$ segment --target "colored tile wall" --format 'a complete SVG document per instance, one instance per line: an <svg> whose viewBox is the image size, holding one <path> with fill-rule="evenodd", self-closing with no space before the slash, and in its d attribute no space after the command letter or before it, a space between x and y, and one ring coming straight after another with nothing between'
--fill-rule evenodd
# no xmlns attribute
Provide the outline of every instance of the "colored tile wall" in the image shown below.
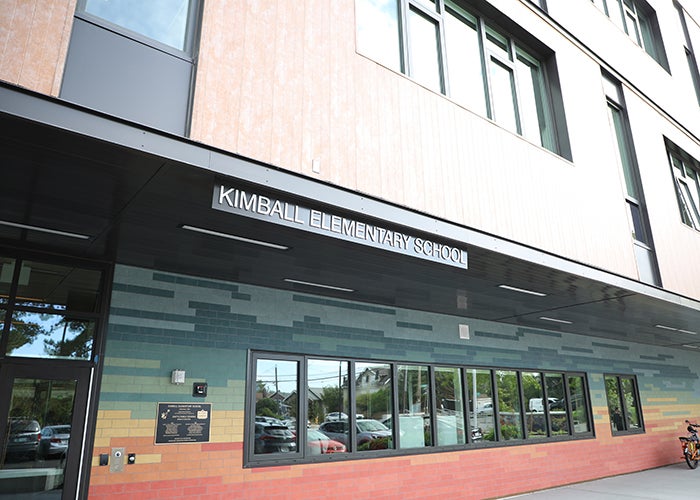
<svg viewBox="0 0 700 500"><path fill-rule="evenodd" d="M663 465L680 459L676 436L681 434L683 420L700 414L698 371L693 366L693 353L506 325L203 279L118 265L115 276L97 424L90 492L90 498L306 498L331 494L337 498L394 498L399 490L404 498L427 498L445 495L461 498L489 498ZM551 370L583 371L588 374L596 435L596 439L375 459L251 469L243 469L243 427L247 349L373 359ZM209 443L154 445L157 402L203 402L212 403L211 437ZM646 429L643 435L611 437L602 374L611 372L637 374ZM98 465L98 456L114 447L122 447L137 455L136 463L117 473ZM191 397L192 382L208 382L209 390L206 400ZM174 369L186 370L185 385L170 384L170 373ZM470 339L459 339L458 324L469 323Z"/></svg>

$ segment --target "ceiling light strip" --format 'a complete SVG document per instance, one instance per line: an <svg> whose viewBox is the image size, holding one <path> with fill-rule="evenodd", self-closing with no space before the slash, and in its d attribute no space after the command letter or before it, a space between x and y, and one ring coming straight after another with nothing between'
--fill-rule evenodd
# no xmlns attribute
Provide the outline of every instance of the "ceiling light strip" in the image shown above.
<svg viewBox="0 0 700 500"><path fill-rule="evenodd" d="M334 290L339 291L348 292L352 292L356 291L353 289L329 285L321 284L317 283L285 278L284 281L290 283L304 285L321 288Z"/></svg>
<svg viewBox="0 0 700 500"><path fill-rule="evenodd" d="M573 322L571 321L553 318L549 317L542 316L538 318L541 320L565 324L573 324Z"/></svg>
<svg viewBox="0 0 700 500"><path fill-rule="evenodd" d="M659 324L656 324L655 327L661 329L672 331L678 331L676 332L683 333L692 335L696 335L699 333L697 332L683 329L672 327L667 326Z"/></svg>
<svg viewBox="0 0 700 500"><path fill-rule="evenodd" d="M533 295L541 297L548 295L544 293L531 290L515 287L509 285L503 284L501 284L497 287L504 289L521 293Z"/></svg>
<svg viewBox="0 0 700 500"><path fill-rule="evenodd" d="M23 229L47 233L56 235L69 237L78 239L87 240L91 238L90 236L82 234L75 233L37 226L19 223L12 222L10 221L0 220L0 225L3 225Z"/></svg>
<svg viewBox="0 0 700 500"><path fill-rule="evenodd" d="M180 226L180 228L204 234L216 236L246 243L249 243L265 247L280 250L289 250L288 246L281 245L264 241L258 240L221 232L211 230L199 227L184 224Z"/></svg>

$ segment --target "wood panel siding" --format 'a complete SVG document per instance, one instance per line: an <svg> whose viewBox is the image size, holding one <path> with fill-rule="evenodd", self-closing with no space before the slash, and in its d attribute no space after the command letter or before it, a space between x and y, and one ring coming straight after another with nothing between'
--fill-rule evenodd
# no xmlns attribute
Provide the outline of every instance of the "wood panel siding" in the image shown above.
<svg viewBox="0 0 700 500"><path fill-rule="evenodd" d="M613 159L609 134L597 127L572 140L576 160L574 164L505 130L489 120L474 113L359 54L355 50L354 2L306 2L290 5L285 2L256 3L242 0L206 3L205 9L191 137L251 158L466 225L629 276L637 275L617 170L599 166ZM594 103L595 118L608 126L597 67L587 56L570 51L589 72L588 78L594 87L584 87L578 75L560 75L565 93L573 103L583 101L582 113ZM311 171L315 159L321 172ZM596 140L607 143L602 149Z"/></svg>
<svg viewBox="0 0 700 500"><path fill-rule="evenodd" d="M58 95L69 40L76 0L3 0L0 6L0 79L35 91L54 96Z"/></svg>

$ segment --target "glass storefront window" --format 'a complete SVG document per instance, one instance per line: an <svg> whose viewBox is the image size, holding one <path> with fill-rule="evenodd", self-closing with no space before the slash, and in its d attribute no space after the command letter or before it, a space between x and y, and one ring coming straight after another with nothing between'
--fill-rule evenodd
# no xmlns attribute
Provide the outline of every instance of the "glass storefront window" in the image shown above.
<svg viewBox="0 0 700 500"><path fill-rule="evenodd" d="M52 358L63 358L90 359L95 331L95 322L87 320L72 320L64 315L39 313L24 311L14 311L8 338L7 353L12 356Z"/></svg>
<svg viewBox="0 0 700 500"><path fill-rule="evenodd" d="M372 451L389 455L404 454L435 447L467 447L487 441L495 444L528 439L542 441L570 438L573 423L577 437L592 436L590 405L585 375L579 373L547 372L398 363L345 359L320 359L310 356L260 352L253 354L250 376L248 427L247 450L248 463L295 463L308 459L312 462L343 458L327 454L343 454L349 457L367 456ZM635 378L619 376L614 383L616 394L626 394L618 403L631 422L641 422ZM275 431L273 436L265 436L265 431Z"/></svg>
<svg viewBox="0 0 700 500"><path fill-rule="evenodd" d="M321 455L331 453L341 453L347 451L349 423L350 419L350 403L348 390L349 374L348 362L333 360L310 359L307 364L307 434L306 451L307 455ZM294 419L295 431L299 424ZM325 432L319 429L319 423Z"/></svg>
<svg viewBox="0 0 700 500"><path fill-rule="evenodd" d="M393 411L393 398L392 389L393 385L391 365L383 363L367 363L357 362L355 366L356 419L357 445L357 451L368 451L382 449L394 448L391 430L380 421L391 418Z"/></svg>
<svg viewBox="0 0 700 500"><path fill-rule="evenodd" d="M295 453L298 451L297 436L289 427L291 420L296 422L298 415L298 384L299 362L279 359L257 359L255 373L256 392L255 397L255 423L250 427L253 431L254 455L274 455Z"/></svg>
<svg viewBox="0 0 700 500"><path fill-rule="evenodd" d="M483 433L483 440L496 441L494 418L493 386L490 370L476 369L467 368L465 373L468 393L470 400L470 415L469 413L470 424L472 428L480 428Z"/></svg>
<svg viewBox="0 0 700 500"><path fill-rule="evenodd" d="M12 283L15 267L15 259L0 256L0 305L4 305L8 303L11 285Z"/></svg>
<svg viewBox="0 0 700 500"><path fill-rule="evenodd" d="M524 398L526 406L526 426L528 439L534 439L547 437L547 429L543 387L542 378L541 374L536 372L524 372L521 374Z"/></svg>
<svg viewBox="0 0 700 500"><path fill-rule="evenodd" d="M65 311L91 313L96 312L98 307L101 276L99 271L33 261L24 261L20 269L16 300L16 306L21 307L45 309L51 309L55 311Z"/></svg>
<svg viewBox="0 0 700 500"><path fill-rule="evenodd" d="M547 373L545 376L547 395L549 399L549 411L552 436L561 435L566 435L570 434L569 429L568 416L564 384L564 375L560 373Z"/></svg>
<svg viewBox="0 0 700 500"><path fill-rule="evenodd" d="M437 412L436 416L437 424L437 446L443 446L461 444L466 444L466 435L464 431L464 403L462 393L461 369L449 367L435 367L435 387ZM478 424L474 428L473 439L481 439L481 430L477 432Z"/></svg>
<svg viewBox="0 0 700 500"><path fill-rule="evenodd" d="M571 376L569 379L569 396L571 404L573 428L574 433L587 433L591 431L585 393L585 382L583 376Z"/></svg>
<svg viewBox="0 0 700 500"><path fill-rule="evenodd" d="M498 370L496 373L496 379L498 395L498 414L500 425L500 432L501 436L504 441L523 438L523 431L521 423L520 398L517 379L517 373L513 371Z"/></svg>
<svg viewBox="0 0 700 500"><path fill-rule="evenodd" d="M71 437L71 428L77 384L75 380L56 380L15 378L11 391L6 445L0 448L0 491L20 493L18 497L27 498L43 497L50 498L58 498L63 490L65 468ZM80 442L80 438L76 436L75 441Z"/></svg>
<svg viewBox="0 0 700 500"><path fill-rule="evenodd" d="M400 438L400 448L412 448L432 446L432 428L430 416L431 412L431 405L429 397L429 381L428 366L397 365L398 377L397 383L398 393L398 430Z"/></svg>
<svg viewBox="0 0 700 500"><path fill-rule="evenodd" d="M100 305L102 271L33 260L23 260L0 257L0 315L3 321L9 321L9 327L5 332L6 337L0 345L5 345L4 353L9 356L74 359L91 359ZM11 310L9 318L7 308Z"/></svg>

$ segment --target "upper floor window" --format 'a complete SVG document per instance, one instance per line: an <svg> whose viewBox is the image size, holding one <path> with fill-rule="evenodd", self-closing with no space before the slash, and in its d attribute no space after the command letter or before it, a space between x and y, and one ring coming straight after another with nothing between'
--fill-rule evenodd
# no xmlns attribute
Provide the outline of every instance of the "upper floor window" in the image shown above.
<svg viewBox="0 0 700 500"><path fill-rule="evenodd" d="M700 163L676 146L667 141L667 148L677 196L682 222L696 230L700 230Z"/></svg>
<svg viewBox="0 0 700 500"><path fill-rule="evenodd" d="M668 71L668 65L655 12L645 0L591 0L602 11L638 45L642 48Z"/></svg>
<svg viewBox="0 0 700 500"><path fill-rule="evenodd" d="M462 2L447 0L424 1L418 0L357 0L357 37L358 51L395 70L406 74L426 87L446 95L466 107L495 121L505 128L559 154L568 154L568 145L562 143L562 131L555 130L555 123L563 123L563 117L553 109L564 109L553 105L549 89L553 81L548 74L553 67L548 58L507 31L487 20L477 12L465 8Z"/></svg>
<svg viewBox="0 0 700 500"><path fill-rule="evenodd" d="M678 3L674 3L679 15L680 20L684 35L684 49L696 97L700 105L700 77L695 50L700 47L700 27L693 17Z"/></svg>
<svg viewBox="0 0 700 500"><path fill-rule="evenodd" d="M186 53L191 53L195 12L197 2L190 0L153 0L149 1L127 0L80 0L78 11L98 18L111 24Z"/></svg>
<svg viewBox="0 0 700 500"><path fill-rule="evenodd" d="M622 88L620 84L607 75L603 75L603 82L608 104L608 114L613 139L616 145L618 163L622 171L624 182L624 189L628 220L635 248L635 256L640 280L660 287L661 283L652 240L650 227L633 141L624 102Z"/></svg>

